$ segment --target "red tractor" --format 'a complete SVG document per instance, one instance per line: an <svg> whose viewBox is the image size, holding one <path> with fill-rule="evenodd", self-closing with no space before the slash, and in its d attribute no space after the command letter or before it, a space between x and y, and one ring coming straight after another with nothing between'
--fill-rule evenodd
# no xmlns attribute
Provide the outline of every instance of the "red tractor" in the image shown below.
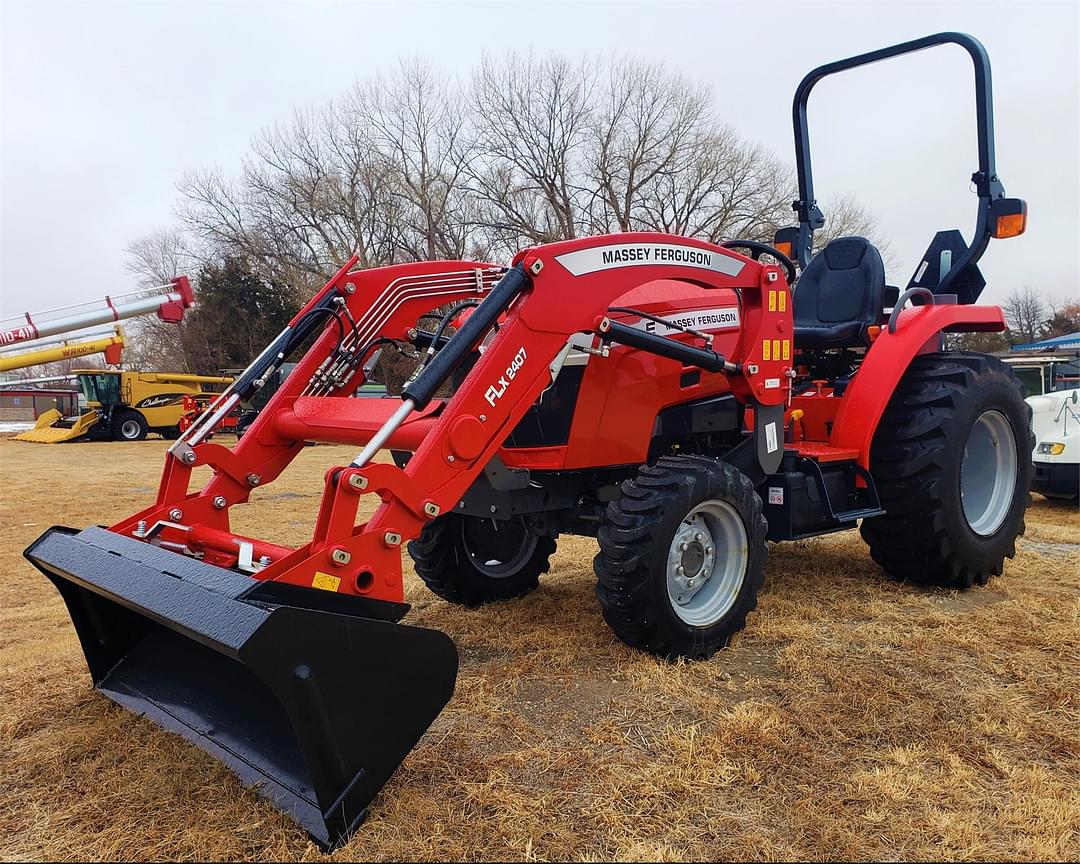
<svg viewBox="0 0 1080 864"><path fill-rule="evenodd" d="M599 609L620 640L663 657L709 657L742 628L762 586L767 543L860 528L875 560L893 577L959 589L1001 573L1023 524L1031 470L1029 415L1016 377L993 357L943 350L944 333L1004 329L1000 308L974 305L984 283L976 265L989 240L1022 232L1026 206L1005 196L993 162L989 63L979 42L964 34L940 34L818 68L798 87L794 110L800 195L798 228L782 231L772 246L746 240L720 245L656 233L630 233L558 242L522 250L509 265L443 260L358 271L349 261L170 449L155 502L109 528L49 529L25 553L64 595L98 689L207 749L298 820L326 848L347 838L382 785L453 694L458 659L452 640L442 633L405 625L401 549L406 543L418 575L441 598L467 606L515 597L535 589L561 534L595 536ZM806 120L809 90L827 74L942 43L962 45L974 60L979 110L978 224L970 247L955 230L938 233L906 291L888 288L879 252L863 237L840 237L812 255L814 231L824 223L813 197ZM328 468L313 537L297 549L231 531L229 511L276 478L310 439L362 447L353 463ZM232 450L206 440L223 418L266 383L300 344L316 339ZM352 398L382 352L405 344L422 358L398 400ZM381 500L372 518L357 525L358 504L372 494ZM214 472L204 489L189 490L190 472L203 465ZM372 461L386 447L397 464Z"/></svg>

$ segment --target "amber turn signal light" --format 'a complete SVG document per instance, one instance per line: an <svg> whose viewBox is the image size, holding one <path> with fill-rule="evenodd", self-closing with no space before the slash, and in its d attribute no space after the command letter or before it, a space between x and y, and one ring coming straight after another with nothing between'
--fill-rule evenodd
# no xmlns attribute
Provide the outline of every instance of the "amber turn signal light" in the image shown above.
<svg viewBox="0 0 1080 864"><path fill-rule="evenodd" d="M998 239L1003 239L1018 236L1023 233L1026 227L1026 214L1022 213L1005 215L998 217L994 228L993 236Z"/></svg>
<svg viewBox="0 0 1080 864"><path fill-rule="evenodd" d="M1026 230L1027 204L1021 199L1011 199L1007 198L994 201L990 206L991 231L994 238L1003 239L1019 236Z"/></svg>

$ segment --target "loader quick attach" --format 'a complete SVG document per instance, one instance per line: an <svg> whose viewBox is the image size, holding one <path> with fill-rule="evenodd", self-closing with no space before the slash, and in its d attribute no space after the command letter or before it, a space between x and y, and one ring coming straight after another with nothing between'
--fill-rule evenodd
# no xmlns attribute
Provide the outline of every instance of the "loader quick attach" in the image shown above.
<svg viewBox="0 0 1080 864"><path fill-rule="evenodd" d="M762 586L767 543L860 527L874 559L892 576L956 588L983 583L1014 553L1030 481L1028 413L1015 377L992 357L940 350L944 331L1004 329L1000 308L973 305L983 284L976 264L1002 214L1023 213L1023 201L1005 198L993 161L988 61L978 41L961 34L941 34L815 69L797 90L795 110L800 226L780 232L773 246L747 240L719 245L656 233L629 233L550 243L521 251L507 267L476 261L434 261L358 271L351 259L170 449L155 501L109 528L50 528L25 553L63 595L98 690L207 750L294 818L326 849L347 840L380 789L453 695L458 659L448 635L406 624L401 553L405 543L419 577L438 596L469 607L534 591L562 533L598 538L596 601L618 639L662 657L708 658L742 628ZM823 219L813 200L805 110L810 88L825 75L945 42L963 46L975 63L979 111L978 222L970 248L956 232L939 232L906 292L888 289L878 251L862 237L838 238L811 256L813 233ZM362 447L351 464L328 467L312 538L297 549L231 531L230 511L280 475L309 440ZM208 439L227 413L273 379L301 345L314 340L232 450ZM383 350L421 358L399 399L355 398ZM205 465L213 476L201 490L190 490L191 472ZM361 497L379 497L373 516L358 525ZM393 463L372 460L381 448L391 450Z"/></svg>

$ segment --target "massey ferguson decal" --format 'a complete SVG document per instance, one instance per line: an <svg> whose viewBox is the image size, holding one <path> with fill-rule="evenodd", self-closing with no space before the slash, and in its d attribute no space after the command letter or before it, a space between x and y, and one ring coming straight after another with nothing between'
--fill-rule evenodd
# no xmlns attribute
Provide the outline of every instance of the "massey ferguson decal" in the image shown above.
<svg viewBox="0 0 1080 864"><path fill-rule="evenodd" d="M585 249L556 256L556 260L574 276L623 267L656 265L679 266L711 270L729 276L737 276L745 264L734 257L695 247L661 243L633 243L629 244L616 244Z"/></svg>
<svg viewBox="0 0 1080 864"><path fill-rule="evenodd" d="M523 366L527 356L524 345L518 352L497 382L486 389L485 398L493 408L497 402L503 396L519 370Z"/></svg>
<svg viewBox="0 0 1080 864"><path fill-rule="evenodd" d="M738 306L727 307L698 310L689 310L684 312L662 316L662 320L680 327L700 331L706 331L737 328L741 325ZM665 336L679 332L675 328L647 319L643 319L632 325L636 329Z"/></svg>

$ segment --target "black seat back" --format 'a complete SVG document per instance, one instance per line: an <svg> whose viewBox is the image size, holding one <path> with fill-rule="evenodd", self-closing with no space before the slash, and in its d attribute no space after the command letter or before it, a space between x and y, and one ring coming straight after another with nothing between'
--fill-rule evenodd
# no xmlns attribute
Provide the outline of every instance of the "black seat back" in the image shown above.
<svg viewBox="0 0 1080 864"><path fill-rule="evenodd" d="M853 236L834 239L811 260L798 280L794 294L793 308L796 346L800 348L837 348L869 345L868 328L881 320L884 304L885 280L884 266L879 251L866 238Z"/></svg>

